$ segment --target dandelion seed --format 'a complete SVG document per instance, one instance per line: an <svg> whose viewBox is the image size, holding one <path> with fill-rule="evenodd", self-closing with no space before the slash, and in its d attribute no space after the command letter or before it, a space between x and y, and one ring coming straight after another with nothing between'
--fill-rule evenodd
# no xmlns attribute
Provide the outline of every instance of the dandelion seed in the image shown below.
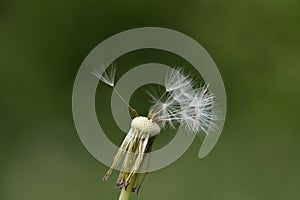
<svg viewBox="0 0 300 200"><path fill-rule="evenodd" d="M98 79L114 88L114 90L116 93L124 103L126 105L130 108L131 112L136 116L139 116L138 112L128 104L125 100L120 94L116 88L114 87L115 83L116 66L117 65L113 63L111 67L107 69L107 71L106 72L104 66L102 66L104 72L102 74L94 68L94 71L90 73L94 75L98 78Z"/></svg>

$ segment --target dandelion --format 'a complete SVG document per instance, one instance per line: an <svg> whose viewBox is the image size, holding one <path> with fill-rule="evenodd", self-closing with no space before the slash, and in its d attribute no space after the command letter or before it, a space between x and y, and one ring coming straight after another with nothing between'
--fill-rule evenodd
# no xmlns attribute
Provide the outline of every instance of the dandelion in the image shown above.
<svg viewBox="0 0 300 200"><path fill-rule="evenodd" d="M147 162L144 157L145 154L151 152L153 142L160 132L162 128L168 128L175 129L177 124L183 125L188 133L196 134L205 136L215 131L216 127L215 122L218 118L215 108L215 96L209 90L209 84L197 88L195 81L180 68L170 70L166 75L165 82L165 91L159 96L149 92L150 97L153 104L150 108L147 117L139 116L138 112L125 101L114 87L114 80L116 69L114 64L112 67L102 74L95 71L93 73L98 79L114 88L116 92L126 105L128 106L135 116L131 123L131 127L123 141L114 159L111 167L102 179L107 180L115 167L120 164L123 158L122 168L115 186L121 189L121 194L119 200L127 200L132 192L136 191L138 193L145 178L148 173L138 173L143 163Z"/></svg>

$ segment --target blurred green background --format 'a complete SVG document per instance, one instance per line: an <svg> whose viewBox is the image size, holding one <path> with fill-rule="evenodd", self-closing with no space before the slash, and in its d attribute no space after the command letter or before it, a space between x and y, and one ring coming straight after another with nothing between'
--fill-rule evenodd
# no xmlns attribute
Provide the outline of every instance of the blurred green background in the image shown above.
<svg viewBox="0 0 300 200"><path fill-rule="evenodd" d="M114 186L117 175L116 171L107 183L101 180L107 168L90 155L80 141L73 123L71 104L72 87L78 69L85 56L98 44L110 36L128 29L147 26L165 27L179 31L197 40L210 54L218 66L221 73L227 90L228 108L226 123L220 139L212 152L204 160L199 160L197 156L201 141L197 138L183 157L168 167L152 173L148 176L142 189L141 200L160 199L188 199L231 200L300 199L300 163L299 156L300 150L298 125L300 106L299 76L300 72L300 2L296 0L268 0L252 1L235 0L153 1L69 1L5 0L0 2L0 134L0 200L102 199L117 199L119 192ZM117 65L130 66L155 61L172 65L187 64L174 56L155 51L142 51L123 56ZM112 134L110 138L117 144L122 140L122 135L111 120L104 117ZM163 134L157 141L157 145L164 145L172 136ZM96 96L98 112L109 99L102 99ZM110 95L110 87L102 90ZM139 96L143 97L140 92L132 102L136 102Z"/></svg>

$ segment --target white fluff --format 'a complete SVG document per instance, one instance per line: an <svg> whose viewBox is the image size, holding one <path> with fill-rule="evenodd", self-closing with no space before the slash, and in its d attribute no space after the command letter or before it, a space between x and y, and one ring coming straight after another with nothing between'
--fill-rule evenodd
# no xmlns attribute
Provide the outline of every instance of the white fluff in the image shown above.
<svg viewBox="0 0 300 200"><path fill-rule="evenodd" d="M165 82L166 86L166 92L159 98L151 94L152 102L157 102L150 108L149 115L153 121L162 123L162 126L168 125L173 128L175 123L179 123L185 126L188 131L196 134L203 133L207 135L215 130L216 127L215 122L218 119L215 110L215 96L208 91L208 85L204 85L203 87L196 87L195 81L193 81L191 77L187 75L184 75L181 69L173 69L167 73Z"/></svg>
<svg viewBox="0 0 300 200"><path fill-rule="evenodd" d="M176 90L188 85L191 84L191 80L188 76L184 76L181 69L172 69L168 71L166 76L165 83L166 91L168 91L168 92Z"/></svg>
<svg viewBox="0 0 300 200"><path fill-rule="evenodd" d="M103 65L102 68L104 72L102 74L94 68L94 71L91 73L94 75L100 80L105 83L111 86L112 88L114 85L116 69L116 65L113 63L111 67L106 70L105 69Z"/></svg>

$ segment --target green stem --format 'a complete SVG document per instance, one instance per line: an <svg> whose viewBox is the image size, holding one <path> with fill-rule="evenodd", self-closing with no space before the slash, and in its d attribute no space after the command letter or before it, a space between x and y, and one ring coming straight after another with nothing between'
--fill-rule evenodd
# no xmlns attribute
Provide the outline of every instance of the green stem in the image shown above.
<svg viewBox="0 0 300 200"><path fill-rule="evenodd" d="M120 200L129 200L130 196L132 192L133 186L135 182L136 175L135 174L132 178L132 180L128 186L126 190L124 189L126 188L122 188L121 193L119 199Z"/></svg>

